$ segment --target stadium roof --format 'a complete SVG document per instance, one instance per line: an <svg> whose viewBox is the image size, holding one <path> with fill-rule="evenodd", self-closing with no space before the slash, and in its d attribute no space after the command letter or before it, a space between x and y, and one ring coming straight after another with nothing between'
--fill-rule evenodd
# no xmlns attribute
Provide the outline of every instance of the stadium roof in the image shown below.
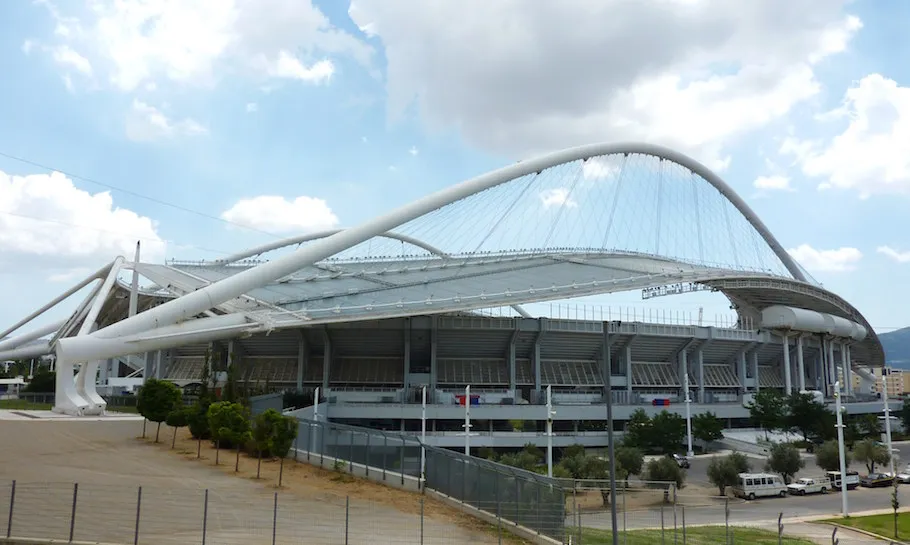
<svg viewBox="0 0 910 545"><path fill-rule="evenodd" d="M608 144L574 148L506 167L431 195L354 228L307 235L267 244L216 262L128 263L121 257L94 276L100 286L56 333L48 349L72 346L71 358L100 358L245 333L345 321L463 311L522 304L655 287L682 282L700 283L726 295L740 314L759 324L759 311L771 305L795 306L844 317L864 325L869 335L853 350L856 358L881 366L885 358L876 334L856 308L811 280L734 190L706 167L672 150L643 144ZM131 269L154 284L140 291L136 316L129 317L130 287L117 278L122 269ZM269 261L249 260L265 252L287 252ZM0 342L0 358L9 352L9 341Z"/></svg>

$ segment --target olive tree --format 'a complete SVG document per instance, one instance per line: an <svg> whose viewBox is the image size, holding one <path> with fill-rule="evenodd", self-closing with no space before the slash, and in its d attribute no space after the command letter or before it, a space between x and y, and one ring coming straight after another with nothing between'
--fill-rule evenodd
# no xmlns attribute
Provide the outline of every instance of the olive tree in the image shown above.
<svg viewBox="0 0 910 545"><path fill-rule="evenodd" d="M141 388L137 397L137 410L147 420L157 423L155 442L159 442L161 423L165 421L169 414L181 406L182 395L178 387L171 382L150 378Z"/></svg>

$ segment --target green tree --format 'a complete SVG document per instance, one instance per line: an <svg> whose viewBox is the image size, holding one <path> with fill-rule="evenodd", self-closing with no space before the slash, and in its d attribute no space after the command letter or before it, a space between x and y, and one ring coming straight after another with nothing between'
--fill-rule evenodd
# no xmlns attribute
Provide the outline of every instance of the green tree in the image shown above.
<svg viewBox="0 0 910 545"><path fill-rule="evenodd" d="M621 475L622 479L627 481L629 476L637 476L642 473L644 462L644 454L638 447L621 446L616 449L614 454L615 460L621 471L617 471L617 476Z"/></svg>
<svg viewBox="0 0 910 545"><path fill-rule="evenodd" d="M748 406L751 420L758 426L763 429L770 431L785 429L787 425L788 407L783 394L776 390L770 389L761 389L754 397L752 402Z"/></svg>
<svg viewBox="0 0 910 545"><path fill-rule="evenodd" d="M255 417L253 429L253 440L256 447L258 456L257 467L257 479L260 475L261 461L263 454L270 457L275 456L280 457L279 486L281 486L283 477L283 463L298 433L298 423L295 418L283 415L274 409L269 409Z"/></svg>
<svg viewBox="0 0 910 545"><path fill-rule="evenodd" d="M536 472L541 463L540 458L524 450L513 453L504 454L499 458L499 463L524 470Z"/></svg>
<svg viewBox="0 0 910 545"><path fill-rule="evenodd" d="M646 451L651 449L652 425L651 419L643 409L637 409L632 414L625 428L624 443L630 446L639 448Z"/></svg>
<svg viewBox="0 0 910 545"><path fill-rule="evenodd" d="M833 414L824 404L817 402L813 395L796 392L787 397L786 428L792 431L797 431L802 435L804 440L808 441L814 438L822 438L826 434L825 425L828 421L833 419Z"/></svg>
<svg viewBox="0 0 910 545"><path fill-rule="evenodd" d="M859 441L855 444L853 450L854 458L858 461L864 463L867 469L868 473L874 473L876 465L882 465L887 464L890 460L890 454L887 450L886 446L877 442L870 438Z"/></svg>
<svg viewBox="0 0 910 545"><path fill-rule="evenodd" d="M876 414L865 414L859 416L856 421L859 431L863 438L873 438L877 440L880 438L883 432L883 427Z"/></svg>
<svg viewBox="0 0 910 545"><path fill-rule="evenodd" d="M904 430L910 430L910 398L905 398L903 401L902 407L896 415L900 419L902 426Z"/></svg>
<svg viewBox="0 0 910 545"><path fill-rule="evenodd" d="M145 383L138 392L137 403L138 412L147 420L157 423L155 442L159 441L161 423L165 421L168 415L182 405L182 395L178 387L171 382L150 378Z"/></svg>
<svg viewBox="0 0 910 545"><path fill-rule="evenodd" d="M769 457L766 466L766 470L780 474L784 480L785 484L789 484L796 473L804 467L805 463L802 459L797 448L790 444L786 443L775 443L770 447Z"/></svg>
<svg viewBox="0 0 910 545"><path fill-rule="evenodd" d="M166 424L173 428L172 444L171 448L175 448L176 437L178 429L187 426L192 409L192 407L179 407L168 414L166 418Z"/></svg>
<svg viewBox="0 0 910 545"><path fill-rule="evenodd" d="M39 366L35 371L30 381L25 387L23 391L31 393L54 393L56 390L56 373L51 371L46 366Z"/></svg>
<svg viewBox="0 0 910 545"><path fill-rule="evenodd" d="M678 414L669 412L665 410L654 416L651 420L651 430L650 447L657 452L669 454L678 451L686 435L686 428L685 419Z"/></svg>
<svg viewBox="0 0 910 545"><path fill-rule="evenodd" d="M751 471L751 464L746 456L738 452L734 452L726 456L721 457L717 456L712 457L707 470L707 475L710 482L718 487L719 495L723 496L726 495L726 487L735 486L738 482L740 473L747 473Z"/></svg>
<svg viewBox="0 0 910 545"><path fill-rule="evenodd" d="M662 458L650 460L646 465L643 474L645 480L656 482L665 482L674 483L677 489L682 489L685 484L686 473L674 460L668 457L660 457Z"/></svg>
<svg viewBox="0 0 910 545"><path fill-rule="evenodd" d="M216 449L216 465L218 461L218 452L223 447L229 448L233 446L238 448L249 439L250 426L248 410L238 403L220 401L211 404L208 409L208 424Z"/></svg>
<svg viewBox="0 0 910 545"><path fill-rule="evenodd" d="M816 465L825 471L839 471L840 467L839 456L839 449L837 441L833 440L829 440L818 446L815 452ZM850 452L845 450L845 465L849 466L851 459Z"/></svg>
<svg viewBox="0 0 910 545"><path fill-rule="evenodd" d="M707 452L709 443L723 439L723 420L719 418L712 412L706 412L695 415L692 419L692 436L703 442L703 446Z"/></svg>

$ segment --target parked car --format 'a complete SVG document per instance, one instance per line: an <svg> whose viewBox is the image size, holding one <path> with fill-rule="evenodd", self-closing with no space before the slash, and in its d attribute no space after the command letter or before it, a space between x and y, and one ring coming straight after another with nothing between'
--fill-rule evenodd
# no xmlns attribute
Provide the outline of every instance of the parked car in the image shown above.
<svg viewBox="0 0 910 545"><path fill-rule="evenodd" d="M826 477L822 477L818 478L801 478L792 483L787 486L788 493L792 495L802 495L819 493L826 494L831 487L830 479Z"/></svg>
<svg viewBox="0 0 910 545"><path fill-rule="evenodd" d="M910 464L908 464L903 470L899 471L896 477L898 482L906 484L910 482Z"/></svg>
<svg viewBox="0 0 910 545"><path fill-rule="evenodd" d="M892 486L894 482L894 477L884 473L871 473L871 474L860 477L860 482L861 486L870 488L879 487L885 487Z"/></svg>
<svg viewBox="0 0 910 545"><path fill-rule="evenodd" d="M860 485L860 479L859 474L855 471L848 470L846 474L846 484L847 490L852 490L856 488ZM830 471L826 473L826 477L830 480L833 490L841 490L841 473L838 471Z"/></svg>
<svg viewBox="0 0 910 545"><path fill-rule="evenodd" d="M756 474L742 473L738 475L738 483L733 488L733 492L736 497L753 500L759 497L771 497L775 496L784 497L787 495L787 488L779 475L773 474Z"/></svg>
<svg viewBox="0 0 910 545"><path fill-rule="evenodd" d="M686 469L690 469L690 463L687 457L682 455L676 454L672 454L671 457L677 464L681 468Z"/></svg>

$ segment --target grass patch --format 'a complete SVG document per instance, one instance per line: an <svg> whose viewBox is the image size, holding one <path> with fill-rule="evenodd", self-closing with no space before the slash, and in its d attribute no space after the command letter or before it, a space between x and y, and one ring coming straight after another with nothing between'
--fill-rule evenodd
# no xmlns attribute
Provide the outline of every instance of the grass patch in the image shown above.
<svg viewBox="0 0 910 545"><path fill-rule="evenodd" d="M39 403L18 399L9 399L5 400L0 400L0 409L7 410L51 410L52 404Z"/></svg>
<svg viewBox="0 0 910 545"><path fill-rule="evenodd" d="M730 526L730 538L732 542L754 545L778 545L778 540L776 532L744 527L736 527ZM722 526L700 526L686 529L687 543L697 543L701 545L726 545L726 529ZM651 545L662 542L661 530L631 530L624 533L620 532L620 541L628 545ZM587 545L612 545L611 531L588 528L582 528L582 544ZM812 540L801 538L795 538L784 535L781 544L786 545L817 545ZM664 531L664 541L668 543L673 540L673 528ZM682 543L682 529L677 529L677 542Z"/></svg>
<svg viewBox="0 0 910 545"><path fill-rule="evenodd" d="M910 513L898 513L898 535L894 536L894 514L886 514L856 517L829 519L824 522L832 522L870 532L880 535L886 538L891 538L899 540L910 540Z"/></svg>
<svg viewBox="0 0 910 545"><path fill-rule="evenodd" d="M53 404L47 403L38 403L20 399L9 399L7 400L0 400L0 410L19 410L42 411L49 411L53 408ZM137 406L108 406L106 411L111 412L137 414Z"/></svg>

